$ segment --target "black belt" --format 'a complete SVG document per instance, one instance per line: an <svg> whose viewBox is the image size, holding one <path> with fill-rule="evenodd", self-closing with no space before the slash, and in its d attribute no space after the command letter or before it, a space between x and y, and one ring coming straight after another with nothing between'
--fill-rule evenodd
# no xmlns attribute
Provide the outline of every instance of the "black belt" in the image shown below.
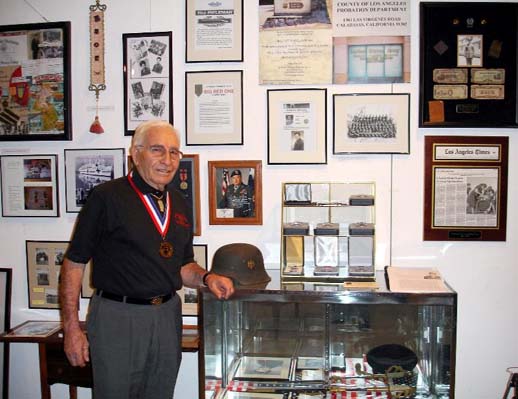
<svg viewBox="0 0 518 399"><path fill-rule="evenodd" d="M144 299L140 298L136 298L125 296L120 295L108 292L104 290L98 290L96 294L97 295L104 298L116 301L121 302L132 304L149 305L159 305L168 301L173 297L173 292L168 294Z"/></svg>

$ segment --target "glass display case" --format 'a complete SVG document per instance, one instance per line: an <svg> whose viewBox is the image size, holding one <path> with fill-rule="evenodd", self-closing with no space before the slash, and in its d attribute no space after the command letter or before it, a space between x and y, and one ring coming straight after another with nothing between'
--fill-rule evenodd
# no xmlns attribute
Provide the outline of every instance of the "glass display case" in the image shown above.
<svg viewBox="0 0 518 399"><path fill-rule="evenodd" d="M385 285L383 272L377 276L378 291L349 291L341 284L291 283L259 290L238 289L233 297L226 301L217 300L206 288L200 292L202 325L200 363L200 397L217 399L272 398L286 399L321 398L454 398L457 295L452 289L445 293L407 294L390 292ZM416 361L405 365L402 357L385 350L392 346L404 348ZM386 362L381 371L376 361L385 358ZM375 358L373 354L381 349L382 355Z"/></svg>
<svg viewBox="0 0 518 399"><path fill-rule="evenodd" d="M375 252L375 183L326 183L290 182L283 184L282 195L281 258L281 281L336 282L351 280L373 280L375 268L374 256Z"/></svg>

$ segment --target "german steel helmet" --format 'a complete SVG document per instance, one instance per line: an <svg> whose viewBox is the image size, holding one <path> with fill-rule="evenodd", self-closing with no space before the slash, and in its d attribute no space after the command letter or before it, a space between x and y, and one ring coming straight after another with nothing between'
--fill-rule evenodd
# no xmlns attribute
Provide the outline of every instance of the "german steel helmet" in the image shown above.
<svg viewBox="0 0 518 399"><path fill-rule="evenodd" d="M247 287L254 288L259 287L264 288L271 279L266 272L264 265L264 260L261 251L254 245L243 243L232 243L220 247L215 253L213 257L211 271L228 277L232 279L236 287Z"/></svg>

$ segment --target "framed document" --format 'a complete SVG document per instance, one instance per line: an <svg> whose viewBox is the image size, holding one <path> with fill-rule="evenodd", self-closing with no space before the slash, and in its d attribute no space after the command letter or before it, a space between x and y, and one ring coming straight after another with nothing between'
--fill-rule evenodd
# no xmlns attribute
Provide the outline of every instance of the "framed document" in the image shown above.
<svg viewBox="0 0 518 399"><path fill-rule="evenodd" d="M424 240L437 241L457 240L472 241L506 241L506 235L508 156L508 137L434 136L425 136L425 189L424 224Z"/></svg>
<svg viewBox="0 0 518 399"><path fill-rule="evenodd" d="M186 54L185 58L187 63L202 62L243 62L243 0L225 0L221 1L201 0L186 0Z"/></svg>
<svg viewBox="0 0 518 399"><path fill-rule="evenodd" d="M518 127L517 104L517 47L518 3L475 2L420 2L421 31L420 40L420 78L419 127Z"/></svg>
<svg viewBox="0 0 518 399"><path fill-rule="evenodd" d="M0 331L8 331L10 327L11 294L12 290L12 269L6 268L0 268ZM4 342L0 342L0 399L8 399L9 368L9 343Z"/></svg>
<svg viewBox="0 0 518 399"><path fill-rule="evenodd" d="M92 189L98 185L113 179L124 176L125 172L125 152L123 148L115 149L64 149L65 161L65 174L66 212L79 212L85 203Z"/></svg>
<svg viewBox="0 0 518 399"><path fill-rule="evenodd" d="M409 122L410 94L406 93L398 94L333 94L333 150L334 154L351 153L387 153L406 154L410 153L409 142Z"/></svg>
<svg viewBox="0 0 518 399"><path fill-rule="evenodd" d="M243 145L243 71L239 70L220 71L186 72L185 80L186 106L186 145Z"/></svg>
<svg viewBox="0 0 518 399"><path fill-rule="evenodd" d="M124 91L124 120L125 136L132 135L136 128L141 122L151 120L165 120L173 123L172 57L172 32L148 32L146 33L129 33L123 34L123 69Z"/></svg>
<svg viewBox="0 0 518 399"><path fill-rule="evenodd" d="M243 161L208 161L209 173L209 223L212 225L229 224L242 225L262 225L262 162L259 160Z"/></svg>
<svg viewBox="0 0 518 399"><path fill-rule="evenodd" d="M0 50L1 84L4 90L0 104L0 141L11 141L34 140L43 141L72 139L71 106L71 67L70 22L44 23L0 26Z"/></svg>
<svg viewBox="0 0 518 399"><path fill-rule="evenodd" d="M267 90L268 108L268 164L327 164L327 89L286 89L284 90Z"/></svg>
<svg viewBox="0 0 518 399"><path fill-rule="evenodd" d="M183 285L182 289L177 292L182 302L182 316L198 316L198 294L197 289L190 288ZM203 268L207 271L207 244L194 244L193 246L195 262L199 264Z"/></svg>
<svg viewBox="0 0 518 399"><path fill-rule="evenodd" d="M9 155L0 157L2 208L2 217L59 217L59 202L57 172L57 155Z"/></svg>
<svg viewBox="0 0 518 399"><path fill-rule="evenodd" d="M29 308L56 309L60 309L59 298L59 278L62 264L64 260L65 252L68 246L69 242L61 241L26 241L27 271L28 286Z"/></svg>

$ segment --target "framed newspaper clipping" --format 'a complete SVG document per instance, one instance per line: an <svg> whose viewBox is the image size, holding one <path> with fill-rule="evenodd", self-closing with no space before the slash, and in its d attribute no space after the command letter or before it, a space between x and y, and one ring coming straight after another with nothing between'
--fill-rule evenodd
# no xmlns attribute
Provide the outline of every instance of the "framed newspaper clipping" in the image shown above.
<svg viewBox="0 0 518 399"><path fill-rule="evenodd" d="M420 2L421 31L420 40L420 104L419 127L518 127L517 106L517 45L518 3L481 2Z"/></svg>
<svg viewBox="0 0 518 399"><path fill-rule="evenodd" d="M438 136L425 136L425 174L424 241L506 241L506 236L508 156L508 137Z"/></svg>

